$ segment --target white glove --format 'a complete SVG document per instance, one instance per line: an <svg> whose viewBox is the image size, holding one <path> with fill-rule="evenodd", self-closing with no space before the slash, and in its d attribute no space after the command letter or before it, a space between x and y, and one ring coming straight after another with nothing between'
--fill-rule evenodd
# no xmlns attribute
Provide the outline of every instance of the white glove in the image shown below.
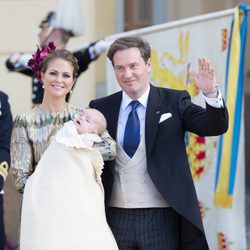
<svg viewBox="0 0 250 250"><path fill-rule="evenodd" d="M110 46L112 42L104 40L100 40L94 44L93 47L94 51L96 55L97 56L101 54L102 53L106 52Z"/></svg>
<svg viewBox="0 0 250 250"><path fill-rule="evenodd" d="M15 68L25 67L29 67L27 65L29 60L33 57L31 56L33 55L29 54L15 53L10 56L9 61L13 64Z"/></svg>

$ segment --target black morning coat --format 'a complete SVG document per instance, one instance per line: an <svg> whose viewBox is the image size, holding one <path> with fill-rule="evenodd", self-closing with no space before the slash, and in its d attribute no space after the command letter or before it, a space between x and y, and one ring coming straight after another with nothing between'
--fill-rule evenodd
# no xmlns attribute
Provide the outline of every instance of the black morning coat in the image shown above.
<svg viewBox="0 0 250 250"><path fill-rule="evenodd" d="M214 108L207 104L205 109L192 103L189 95L187 91L174 90L155 87L150 84L150 90L146 113L145 138L147 161L147 171L153 182L167 202L181 217L181 249L193 249L209 249L206 241L195 189L186 152L185 140L184 139L186 131L194 133L200 136L216 136L225 133L228 128L228 113L224 103L224 108ZM107 129L111 136L116 139L119 112L122 96L121 91L106 97L91 101L89 106L98 109L103 113L107 120ZM112 185L114 178L114 171L115 161L111 162L106 162L103 173L103 182L105 189L106 203L107 205L112 191ZM200 230L203 243L199 239L196 245L188 246L189 233L193 231L190 229L194 226ZM171 117L160 123L159 122L161 115L165 113L171 113Z"/></svg>

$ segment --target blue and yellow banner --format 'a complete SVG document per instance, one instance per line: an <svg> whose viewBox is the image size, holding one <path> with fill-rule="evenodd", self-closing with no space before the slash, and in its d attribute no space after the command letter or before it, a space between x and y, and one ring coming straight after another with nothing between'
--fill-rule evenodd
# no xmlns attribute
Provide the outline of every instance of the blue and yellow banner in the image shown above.
<svg viewBox="0 0 250 250"><path fill-rule="evenodd" d="M229 47L228 52L226 68L226 87L225 91L226 95L226 103L229 114L229 128L227 133L220 138L219 144L215 186L215 193L214 202L217 207L226 208L231 208L233 199L234 188L237 166L237 159L238 155L240 134L242 118L243 93L244 81L244 63L245 45L247 28L248 10L247 6L243 4L239 4L235 9L234 17L232 22Z"/></svg>

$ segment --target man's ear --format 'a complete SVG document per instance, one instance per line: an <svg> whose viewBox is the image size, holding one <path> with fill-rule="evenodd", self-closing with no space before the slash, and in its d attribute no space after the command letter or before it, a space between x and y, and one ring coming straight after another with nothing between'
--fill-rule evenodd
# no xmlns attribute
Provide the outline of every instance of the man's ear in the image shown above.
<svg viewBox="0 0 250 250"><path fill-rule="evenodd" d="M152 72L151 71L151 67L152 63L151 58L148 58L146 65L147 65L148 69L148 73Z"/></svg>

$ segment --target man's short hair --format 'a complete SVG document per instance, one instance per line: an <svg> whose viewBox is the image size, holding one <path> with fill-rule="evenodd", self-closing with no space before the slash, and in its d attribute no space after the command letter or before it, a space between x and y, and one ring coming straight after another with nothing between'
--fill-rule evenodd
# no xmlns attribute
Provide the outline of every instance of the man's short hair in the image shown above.
<svg viewBox="0 0 250 250"><path fill-rule="evenodd" d="M144 60L146 64L149 58L150 58L151 50L149 43L144 39L140 37L132 36L130 37L123 37L116 40L112 43L108 51L107 56L110 60L111 61L113 66L114 66L113 58L115 53L120 50L123 50L131 48L138 48L140 52L143 59L145 59Z"/></svg>

